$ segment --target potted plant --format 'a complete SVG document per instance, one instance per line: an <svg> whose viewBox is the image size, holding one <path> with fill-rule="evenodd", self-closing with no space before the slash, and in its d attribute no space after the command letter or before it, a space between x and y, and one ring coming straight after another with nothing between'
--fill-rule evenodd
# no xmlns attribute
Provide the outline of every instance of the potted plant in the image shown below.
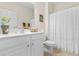
<svg viewBox="0 0 79 59"><path fill-rule="evenodd" d="M8 16L4 16L1 18L2 24L1 26L2 30L3 35L4 34L8 34L9 29L9 25L10 17Z"/></svg>

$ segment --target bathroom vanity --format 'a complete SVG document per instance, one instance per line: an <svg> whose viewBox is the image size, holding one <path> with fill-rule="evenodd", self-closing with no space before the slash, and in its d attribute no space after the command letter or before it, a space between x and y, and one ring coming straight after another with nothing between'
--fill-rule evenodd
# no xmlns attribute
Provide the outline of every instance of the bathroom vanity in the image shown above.
<svg viewBox="0 0 79 59"><path fill-rule="evenodd" d="M45 36L43 32L36 32L32 33L25 33L11 34L13 33L5 35L0 35L0 56L42 56L43 54L43 43L45 40Z"/></svg>

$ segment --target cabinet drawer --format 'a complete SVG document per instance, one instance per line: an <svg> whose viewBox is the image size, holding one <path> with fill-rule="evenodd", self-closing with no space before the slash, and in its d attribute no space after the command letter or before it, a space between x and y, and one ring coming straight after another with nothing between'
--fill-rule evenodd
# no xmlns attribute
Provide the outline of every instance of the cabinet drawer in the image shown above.
<svg viewBox="0 0 79 59"><path fill-rule="evenodd" d="M14 55L18 56L22 55L20 56L24 55L22 56L26 55L27 51L26 53L26 47L27 47L26 43L22 43L24 44L21 44L14 46L7 48L9 49L2 49L4 50L0 51L0 55L4 56L9 55L7 56Z"/></svg>
<svg viewBox="0 0 79 59"><path fill-rule="evenodd" d="M18 41L21 42L25 42L29 41L30 37L31 36L17 36L15 37L9 37L9 39L16 40L18 43ZM7 39L8 39L8 38L7 37Z"/></svg>
<svg viewBox="0 0 79 59"><path fill-rule="evenodd" d="M43 34L36 34L31 36L33 40L38 39L45 39L45 35Z"/></svg>
<svg viewBox="0 0 79 59"><path fill-rule="evenodd" d="M0 43L0 50L6 49L13 46L23 43L30 41L29 40L29 38L23 37L10 37L8 38L1 38Z"/></svg>

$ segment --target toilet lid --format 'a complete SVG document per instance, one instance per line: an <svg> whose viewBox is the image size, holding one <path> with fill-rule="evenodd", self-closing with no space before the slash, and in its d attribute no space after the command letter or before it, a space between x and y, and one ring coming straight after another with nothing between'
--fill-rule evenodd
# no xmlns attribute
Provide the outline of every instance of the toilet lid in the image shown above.
<svg viewBox="0 0 79 59"><path fill-rule="evenodd" d="M55 46L56 45L55 42L48 40L43 43L44 44L48 46Z"/></svg>

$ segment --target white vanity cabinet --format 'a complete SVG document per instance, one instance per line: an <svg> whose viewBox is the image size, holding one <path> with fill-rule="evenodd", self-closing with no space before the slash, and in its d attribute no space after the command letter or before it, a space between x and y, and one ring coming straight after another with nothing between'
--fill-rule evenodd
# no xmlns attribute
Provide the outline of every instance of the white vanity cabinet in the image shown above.
<svg viewBox="0 0 79 59"><path fill-rule="evenodd" d="M0 57L1 55L4 56L39 56L43 55L43 42L45 39L45 37L43 33L36 33L38 34L33 34L23 35L10 37L6 37L0 38Z"/></svg>

